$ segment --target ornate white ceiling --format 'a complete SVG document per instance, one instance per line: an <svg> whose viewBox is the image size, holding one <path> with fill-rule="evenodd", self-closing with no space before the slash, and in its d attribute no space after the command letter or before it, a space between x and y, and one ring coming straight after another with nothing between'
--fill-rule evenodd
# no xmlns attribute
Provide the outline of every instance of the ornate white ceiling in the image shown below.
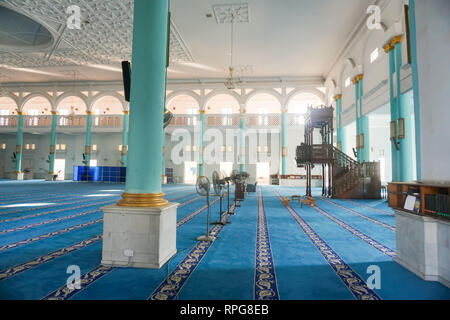
<svg viewBox="0 0 450 320"><path fill-rule="evenodd" d="M33 53L21 52L0 52L1 64L16 67L75 66L84 65L116 65L123 60L130 60L131 56L132 31L133 27L133 0L112 0L104 1L78 0L74 3L70 0L0 0L0 4L4 5L35 19L43 24L53 32L55 37L60 40L59 45L44 52ZM178 62L193 62L193 58L172 20L171 24L170 47L170 60ZM66 12L67 7L76 3L81 9L81 17L82 23L81 30L65 28L69 16Z"/></svg>

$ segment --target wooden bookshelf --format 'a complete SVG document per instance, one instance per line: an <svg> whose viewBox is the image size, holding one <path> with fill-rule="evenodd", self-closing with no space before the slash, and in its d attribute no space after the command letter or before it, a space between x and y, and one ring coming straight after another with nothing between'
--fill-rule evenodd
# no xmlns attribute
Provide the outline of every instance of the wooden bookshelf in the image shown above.
<svg viewBox="0 0 450 320"><path fill-rule="evenodd" d="M425 209L425 195L436 195L440 194L450 196L450 185L430 184L426 184L411 182L412 183L396 182L392 182L388 184L388 205L394 209L415 214L430 216L440 219L450 220L450 212L438 212ZM413 195L419 198L420 202L420 208L418 213L413 211L404 209L405 201L408 195ZM450 202L449 200L448 206L450 206Z"/></svg>

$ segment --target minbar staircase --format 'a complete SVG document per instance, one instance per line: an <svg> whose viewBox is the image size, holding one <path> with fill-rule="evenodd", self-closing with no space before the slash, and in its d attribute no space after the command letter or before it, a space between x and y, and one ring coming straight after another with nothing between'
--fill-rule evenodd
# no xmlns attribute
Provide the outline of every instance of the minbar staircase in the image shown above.
<svg viewBox="0 0 450 320"><path fill-rule="evenodd" d="M297 161L298 167L303 167L306 163L321 164L325 164L331 166L331 186L326 186L331 189L331 197L336 198L362 198L379 199L381 196L380 189L381 191L380 168L378 162L368 162L360 163L350 157L338 149L329 144L309 145L303 144L297 148Z"/></svg>
<svg viewBox="0 0 450 320"><path fill-rule="evenodd" d="M359 163L335 147L332 147L333 159L333 173L332 194L334 198L380 198L381 196L380 191L381 187L379 162L369 162Z"/></svg>

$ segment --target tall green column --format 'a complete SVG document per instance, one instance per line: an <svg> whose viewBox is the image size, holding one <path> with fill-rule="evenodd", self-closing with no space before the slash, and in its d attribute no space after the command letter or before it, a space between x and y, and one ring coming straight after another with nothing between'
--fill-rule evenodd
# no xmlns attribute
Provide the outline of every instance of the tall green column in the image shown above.
<svg viewBox="0 0 450 320"><path fill-rule="evenodd" d="M283 109L281 113L281 148L281 175L286 175L287 173L287 169L286 162L288 154L287 147L287 109Z"/></svg>
<svg viewBox="0 0 450 320"><path fill-rule="evenodd" d="M129 120L129 111L124 111L123 118L123 127L122 142L122 146L121 159L122 167L127 167L127 162L128 144L128 140Z"/></svg>
<svg viewBox="0 0 450 320"><path fill-rule="evenodd" d="M359 136L361 132L360 125L359 103L359 97L360 93L359 88L359 84L358 77L354 77L356 78L353 81L353 82L355 86L355 111L356 131L356 135L355 140L359 142ZM357 143L356 147L357 151L357 161L362 163L361 158L361 150Z"/></svg>
<svg viewBox="0 0 450 320"><path fill-rule="evenodd" d="M23 149L23 131L24 117L25 113L23 112L18 112L18 119L17 134L16 155L16 165L15 170L17 175L18 174L22 173L21 170L22 157Z"/></svg>
<svg viewBox="0 0 450 320"><path fill-rule="evenodd" d="M134 0L134 18L132 62L133 66L131 85L131 101L132 111L130 115L128 160L126 186L123 199L118 202L118 206L137 207L162 207L167 205L168 201L163 198L164 194L161 191L162 154L163 118L165 99L166 70L167 60L169 1L165 0L152 1L144 0Z"/></svg>
<svg viewBox="0 0 450 320"><path fill-rule="evenodd" d="M400 94L400 99L399 119L403 119L404 123L404 129L405 133L404 138L399 139L400 145L399 159L401 164L400 169L400 177L401 181L405 182L409 182L413 180L413 158L412 133L411 104L411 93Z"/></svg>
<svg viewBox="0 0 450 320"><path fill-rule="evenodd" d="M199 176L203 176L205 175L204 164L204 156L203 152L204 148L204 136L205 132L206 120L205 110L201 110L200 113L200 127L199 148L199 165L198 174Z"/></svg>
<svg viewBox="0 0 450 320"><path fill-rule="evenodd" d="M245 115L245 110L241 110L240 127L240 153L239 151L240 172L244 172L246 169L246 141L245 132L246 134L246 125L245 120L246 122Z"/></svg>
<svg viewBox="0 0 450 320"><path fill-rule="evenodd" d="M417 49L416 45L417 41L416 36L415 0L409 0L409 18L410 40L411 64L412 71L412 75L414 107L414 119L415 123L414 126L415 130L416 168L416 176L417 180L421 180L421 135L420 110L419 87L418 67L417 60Z"/></svg>
<svg viewBox="0 0 450 320"><path fill-rule="evenodd" d="M86 135L85 152L85 156L86 166L90 166L91 154L92 140L92 136L91 132L92 128L92 113L91 111L87 111L86 131Z"/></svg>
<svg viewBox="0 0 450 320"><path fill-rule="evenodd" d="M394 74L396 71L395 59L394 44L392 40L384 47L385 52L389 54L389 72L390 94L390 105L391 123L395 123L395 127L397 128L398 113L397 103L397 99L394 93ZM392 168L392 181L401 181L400 168L399 152L397 149L395 144L397 140L391 140L391 146ZM397 137L397 129L396 130L395 137Z"/></svg>
<svg viewBox="0 0 450 320"><path fill-rule="evenodd" d="M50 160L48 173L51 175L54 174L55 157L56 149L57 129L58 113L55 111L51 111L52 115L51 134L51 138L49 156Z"/></svg>
<svg viewBox="0 0 450 320"><path fill-rule="evenodd" d="M164 183L165 175L165 159L166 143L165 130L163 130L162 143L162 155L161 164L162 168L161 169L162 183Z"/></svg>
<svg viewBox="0 0 450 320"><path fill-rule="evenodd" d="M336 140L338 148L340 148L342 152L343 151L342 144L342 130L341 121L342 117L341 102L342 95L340 94L339 94L334 97L334 99L336 103Z"/></svg>
<svg viewBox="0 0 450 320"><path fill-rule="evenodd" d="M361 149L361 162L370 162L370 137L369 124L369 120L367 116L363 116L363 80L363 76L362 73L359 77L359 103L360 125L360 134L362 134L364 138L363 139L364 145Z"/></svg>

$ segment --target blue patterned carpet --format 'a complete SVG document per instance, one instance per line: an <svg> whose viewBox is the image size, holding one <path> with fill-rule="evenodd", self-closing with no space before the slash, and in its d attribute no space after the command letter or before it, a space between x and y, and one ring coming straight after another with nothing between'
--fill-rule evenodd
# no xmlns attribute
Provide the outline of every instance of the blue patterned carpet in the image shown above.
<svg viewBox="0 0 450 320"><path fill-rule="evenodd" d="M160 270L104 267L100 265L102 242L102 213L99 209L118 200L125 185L32 181L0 181L0 300L25 299L29 300L52 299L84 300L89 299L190 299L249 300L280 299L284 300L425 299L450 299L450 289L436 282L424 281L393 261L395 254L395 216L384 200L355 200L319 199L317 208L302 207L296 203L287 209L281 202L281 197L305 193L302 188L262 187L250 194L233 215L228 217L230 223L225 226L211 226L216 239L213 243L197 242L195 238L205 233L206 210L204 198L197 195L193 186L175 185L162 187L167 199L181 204L177 213L177 254ZM75 264L81 268L81 289L67 290L67 267ZM381 274L380 288L371 288L366 282L371 274L367 269L372 266L379 267ZM212 221L218 220L219 205L218 197L212 197Z"/></svg>

